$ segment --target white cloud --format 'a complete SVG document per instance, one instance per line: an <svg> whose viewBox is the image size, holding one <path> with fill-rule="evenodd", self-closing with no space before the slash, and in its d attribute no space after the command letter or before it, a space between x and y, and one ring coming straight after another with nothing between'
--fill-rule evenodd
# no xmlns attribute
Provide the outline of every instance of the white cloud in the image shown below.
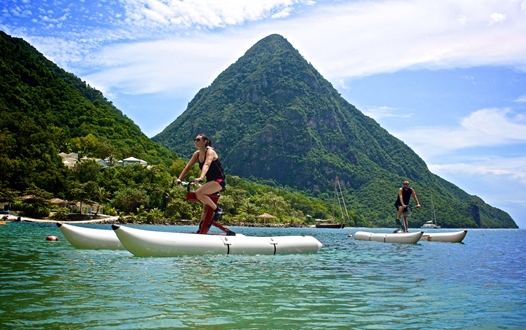
<svg viewBox="0 0 526 330"><path fill-rule="evenodd" d="M465 159L460 162L440 164L435 164L429 165L430 170L435 173L453 173L457 176L471 176L480 178L484 177L493 178L490 180L498 181L504 178L507 180L512 180L526 185L526 157L511 158L495 157L485 157L487 158ZM500 177L501 179L496 179Z"/></svg>
<svg viewBox="0 0 526 330"><path fill-rule="evenodd" d="M300 27L308 38L297 35L295 30L292 34L299 41L297 45L307 58L313 61L316 67L321 67L329 78L362 76L385 72L392 72L410 67L440 68L463 67L486 65L525 65L526 59L522 54L526 53L526 21L524 15L519 15L515 1L442 1L438 2L400 1L392 1L348 3L340 6L318 8L316 12L320 19ZM496 12L504 16L508 24L489 27L487 23L490 16ZM327 33L327 31L341 31L341 33ZM502 16L494 16L497 20Z"/></svg>
<svg viewBox="0 0 526 330"><path fill-rule="evenodd" d="M521 143L526 143L526 119L524 115L512 113L509 109L483 109L473 113L469 116L463 119L458 127L417 127L409 131L393 132L391 133L411 145L419 155L423 155L426 159L449 153L455 150L484 146L485 147Z"/></svg>
<svg viewBox="0 0 526 330"><path fill-rule="evenodd" d="M478 196L491 205L502 209L510 214L519 226L521 228L526 228L526 157L506 157L490 156L482 158L472 158L464 157L460 160L447 159L442 164L432 164L428 166L431 171L451 182L454 182L467 192Z"/></svg>
<svg viewBox="0 0 526 330"><path fill-rule="evenodd" d="M414 0L398 0L367 2L325 3L304 7L301 14L291 15L295 4L310 4L304 1L288 1L284 0L239 2L193 1L130 1L126 2L126 19L134 24L124 29L96 33L85 37L96 45L121 39L130 41L91 52L93 58L100 58L103 64L109 52L120 51L119 59L130 69L128 78L122 73L122 81L116 79L114 67L101 67L96 80L101 81L107 76L107 85L124 83L137 87L136 93L152 89L139 86L155 84L166 92L178 87L181 80L194 81L201 80L201 84L209 84L210 68L215 68L214 72L225 69L225 58L236 59L258 40L272 33L279 33L288 39L326 78L333 81L411 68L427 68L431 69L493 65L512 65L526 70L526 21L514 1L491 0L481 1L457 1L425 2ZM170 56L152 54L145 41L135 42L136 37L148 41L157 34L149 29L158 29L159 40L169 31L179 31L163 43L184 45L180 47L167 46L162 52L171 52ZM188 59L176 79L170 79L174 71L161 69L175 65L169 57ZM494 13L505 15L507 24L489 27L486 20ZM145 72L157 70L150 78L158 82L139 80L145 77L136 74L132 64L140 65ZM235 27L207 34L189 28L196 26L206 28ZM282 16L290 16L285 20L269 19L273 15ZM239 30L235 26L255 21ZM188 36L178 33L187 30ZM189 44L193 46L189 49L182 48ZM90 61L90 67L97 63ZM189 75L181 76L185 71ZM192 49L198 52L191 54Z"/></svg>
<svg viewBox="0 0 526 330"><path fill-rule="evenodd" d="M501 23L505 21L507 16L501 13L494 13L490 15L490 21L489 25L492 26L490 25Z"/></svg>
<svg viewBox="0 0 526 330"><path fill-rule="evenodd" d="M254 21L269 17L280 18L288 16L291 10L295 5L302 4L310 4L310 1L300 0L253 0L249 1L233 0L189 0L185 1L173 0L157 1L159 0L125 0L126 21L140 26L159 25L166 27L171 26L182 28L195 27L195 26L210 29L242 24L249 21Z"/></svg>
<svg viewBox="0 0 526 330"><path fill-rule="evenodd" d="M25 40L33 45L49 59L60 66L67 71L72 72L71 67L75 65L75 63L82 63L89 54L90 48L81 42L74 40L52 37L29 37Z"/></svg>
<svg viewBox="0 0 526 330"><path fill-rule="evenodd" d="M106 2L101 9L90 7L89 28L80 28L71 21L66 24L68 18L84 16L71 12L56 18L50 13L63 12L65 8L49 7L47 16L41 15L50 27L63 20L62 30L52 37L29 35L26 29L17 30L26 40L39 41L35 46L65 68L75 68L77 72L97 72L97 82L120 87L121 83L136 87L135 94L152 90L151 85L156 85L165 92L171 91L179 85L178 81L198 81L209 84L210 68L214 67L216 72L224 69L225 57L236 59L258 40L272 33L279 33L285 37L330 81L342 81L350 78L413 68L426 68L433 69L490 65L511 65L526 71L526 22L524 9L526 1L520 3L515 0L453 0L433 1L405 0L323 2L316 3L307 0L184 0L122 0L123 8L112 7ZM191 43L198 53L190 54L189 50L168 46L169 55L154 55L145 45L155 40L184 45ZM110 50L127 51L114 58L123 61L121 66L130 68L128 78L122 71L116 78L114 66L104 67ZM174 65L170 57L189 59L179 73L187 72L186 76L178 75L178 80L172 79L173 71L162 69ZM63 38L61 44L76 44L80 49L75 51L68 47L46 47ZM149 77L153 81L144 81L137 70L146 72L157 71ZM137 64L142 68L134 69L131 64ZM488 27L488 17L494 24ZM207 64L197 62L205 59ZM150 87L141 87L142 82Z"/></svg>
<svg viewBox="0 0 526 330"><path fill-rule="evenodd" d="M366 115L376 120L377 120L388 117L409 118L413 115L404 112L400 113L403 109L395 108L384 106L380 106L378 107L368 107L363 111L362 112Z"/></svg>
<svg viewBox="0 0 526 330"><path fill-rule="evenodd" d="M102 65L106 67L104 71L92 73L83 77L104 93L117 89L127 94L137 94L160 93L172 90L192 88L198 89L210 84L219 73L240 57L243 53L233 54L231 49L235 49L238 42L235 38L224 38L220 40L212 38L207 42L202 42L206 39L200 39L196 42L191 39L181 39L163 40L130 44L119 44L107 47L92 60L93 65Z"/></svg>
<svg viewBox="0 0 526 330"><path fill-rule="evenodd" d="M290 16L291 12L291 8L286 8L282 10L281 11L276 13L271 16L271 18L275 19L284 18Z"/></svg>
<svg viewBox="0 0 526 330"><path fill-rule="evenodd" d="M457 17L457 22L460 23L461 26L463 26L467 25L468 21L467 17L462 15L458 19Z"/></svg>
<svg viewBox="0 0 526 330"><path fill-rule="evenodd" d="M483 109L473 113L468 117L462 120L462 126L468 130L466 131L477 133L483 136L488 136L492 139L496 139L495 144L499 144L519 141L526 142L526 123L523 115L518 114L512 117L508 115L513 115L509 109Z"/></svg>
<svg viewBox="0 0 526 330"><path fill-rule="evenodd" d="M519 99L514 100L514 102L521 103L526 103L526 95L523 95L518 98Z"/></svg>

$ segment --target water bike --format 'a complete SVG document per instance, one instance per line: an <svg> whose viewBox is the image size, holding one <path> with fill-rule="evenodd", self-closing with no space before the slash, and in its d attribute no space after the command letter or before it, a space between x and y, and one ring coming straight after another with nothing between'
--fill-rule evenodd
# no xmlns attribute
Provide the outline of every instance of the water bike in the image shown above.
<svg viewBox="0 0 526 330"><path fill-rule="evenodd" d="M354 237L356 240L377 241L391 243L405 243L414 244L420 241L447 242L461 242L467 234L467 230L452 232L440 232L426 233L422 231L414 232L409 233L405 226L405 221L397 221L398 228L392 233L380 233L364 232L360 231L355 233ZM406 218L411 216L412 214L411 208L408 206L406 210L400 215Z"/></svg>
<svg viewBox="0 0 526 330"><path fill-rule="evenodd" d="M418 242L421 238L423 234L422 231L409 233L405 225L405 220L397 220L397 224L399 227L392 233L376 233L359 231L355 233L354 237L356 241L357 240L376 241L390 243L401 243L414 244ZM411 209L408 205L405 211L400 215L405 218L411 216Z"/></svg>
<svg viewBox="0 0 526 330"><path fill-rule="evenodd" d="M61 223L57 223L57 226L70 244L79 249L98 249L121 250L125 249L114 232L112 230L98 229L76 226Z"/></svg>
<svg viewBox="0 0 526 330"><path fill-rule="evenodd" d="M219 254L284 254L307 253L316 253L323 246L318 240L311 236L290 236L258 237L236 234L224 226L213 220L214 211L210 207L201 222L197 234L150 231L116 225L111 225L123 246L134 255L144 257L150 256L165 257L184 255ZM182 182L182 185L187 187L186 199L191 202L201 202L190 189L191 183ZM213 235L207 234L212 225L222 230L225 234ZM208 196L217 204L220 196L216 193Z"/></svg>
<svg viewBox="0 0 526 330"><path fill-rule="evenodd" d="M262 237L247 236L240 234L235 234L223 225L213 221L213 210L209 209L199 227L198 233L180 233L145 230L119 225L112 225L112 230L93 229L63 224L57 224L70 243L76 247L86 249L119 249L124 248L136 256L145 257L153 256L162 257L169 257L183 255L223 254L286 254L317 253L323 245L315 238L311 236L284 236ZM201 202L195 197L195 192L190 192L190 183L183 183L187 188L186 199L191 202ZM222 230L224 234L207 234L212 225ZM208 195L216 204L219 199L218 194Z"/></svg>

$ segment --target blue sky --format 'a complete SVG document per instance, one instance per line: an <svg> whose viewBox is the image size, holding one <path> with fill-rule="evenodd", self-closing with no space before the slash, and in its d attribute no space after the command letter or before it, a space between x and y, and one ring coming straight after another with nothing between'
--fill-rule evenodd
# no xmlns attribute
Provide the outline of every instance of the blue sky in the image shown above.
<svg viewBox="0 0 526 330"><path fill-rule="evenodd" d="M215 77L240 57L256 42L273 33L281 34L332 83L344 98L412 148L425 160L431 171L491 204L508 212L521 228L526 228L526 0L449 0L431 1L409 0L332 1L292 0L110 0L106 1L26 0L4 0L0 5L0 29L10 35L23 38L54 62L98 89L152 138L181 114L199 89L210 85Z"/></svg>

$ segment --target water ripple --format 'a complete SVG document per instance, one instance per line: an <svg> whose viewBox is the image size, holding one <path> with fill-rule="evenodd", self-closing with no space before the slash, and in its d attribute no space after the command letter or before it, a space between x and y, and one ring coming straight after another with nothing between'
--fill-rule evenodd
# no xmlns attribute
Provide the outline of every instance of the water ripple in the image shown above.
<svg viewBox="0 0 526 330"><path fill-rule="evenodd" d="M254 236L313 235L323 242L324 247L318 254L304 255L250 256L231 255L187 256L172 258L136 258L126 251L95 251L74 249L53 226L11 223L0 227L0 269L2 276L0 287L0 325L4 328L35 329L59 328L76 329L160 329L164 328L305 329L333 329L344 328L367 329L403 329L412 328L461 329L497 326L501 329L522 328L526 322L526 292L525 255L526 235L524 230L470 230L463 244L424 242L408 245L356 241L346 236L355 229L334 230L300 229L237 228L239 232ZM60 236L59 242L44 241L46 235ZM151 227L156 230L177 231L179 227Z"/></svg>

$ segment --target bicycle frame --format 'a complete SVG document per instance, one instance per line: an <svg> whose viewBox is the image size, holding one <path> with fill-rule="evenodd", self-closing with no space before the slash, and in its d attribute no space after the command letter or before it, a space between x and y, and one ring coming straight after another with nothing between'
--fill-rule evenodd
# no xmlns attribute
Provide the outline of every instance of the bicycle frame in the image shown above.
<svg viewBox="0 0 526 330"><path fill-rule="evenodd" d="M208 207L205 216L204 220L201 220L197 234L207 234L212 226L213 225L226 233L232 232L228 228L216 222L213 222L214 210ZM181 185L187 187L186 200L190 202L197 202L202 203L196 196L195 192L190 191L190 186L196 184L192 182L187 183L182 181ZM210 195L207 195L216 205L220 197L219 193L215 193Z"/></svg>

